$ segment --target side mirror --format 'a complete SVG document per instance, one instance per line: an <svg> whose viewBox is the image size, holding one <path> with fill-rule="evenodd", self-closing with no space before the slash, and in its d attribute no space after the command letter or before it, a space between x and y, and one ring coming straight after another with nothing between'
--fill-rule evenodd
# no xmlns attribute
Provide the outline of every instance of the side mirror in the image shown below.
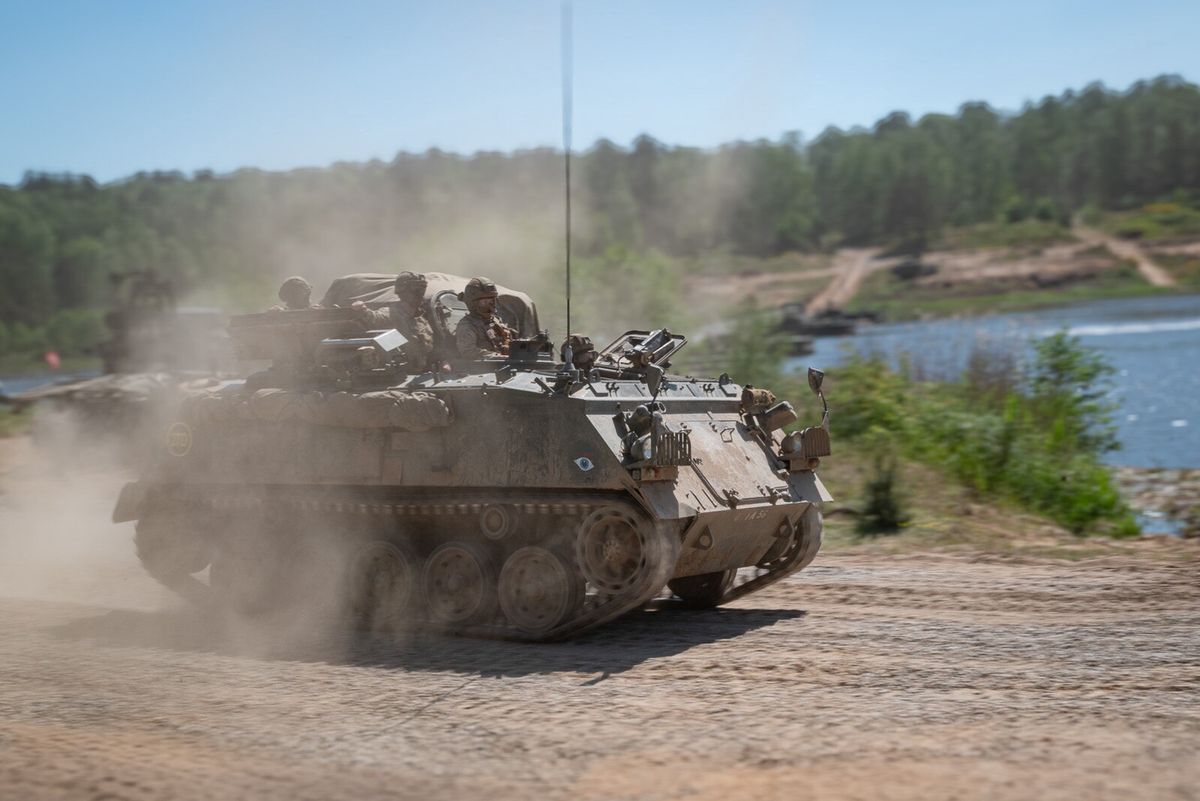
<svg viewBox="0 0 1200 801"><path fill-rule="evenodd" d="M661 367L652 364L646 367L643 379L644 383L648 386L652 394L652 398L656 398L661 388L664 376L664 371Z"/></svg>
<svg viewBox="0 0 1200 801"><path fill-rule="evenodd" d="M820 394L824 376L824 372L809 366L807 373L809 387L814 394Z"/></svg>

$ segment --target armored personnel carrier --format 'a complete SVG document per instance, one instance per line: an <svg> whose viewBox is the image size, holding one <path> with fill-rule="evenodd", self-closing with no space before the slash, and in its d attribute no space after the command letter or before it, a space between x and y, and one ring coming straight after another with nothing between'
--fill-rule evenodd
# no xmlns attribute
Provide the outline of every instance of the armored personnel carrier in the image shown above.
<svg viewBox="0 0 1200 801"><path fill-rule="evenodd" d="M274 359L270 371L190 395L162 439L161 455L140 480L125 486L113 512L114 522L136 520L137 551L150 574L185 596L221 602L249 614L317 592L334 592L358 625L379 631L419 625L479 636L545 641L572 636L641 606L667 588L686 603L714 607L762 588L808 565L822 542L821 502L830 499L815 471L830 449L826 423L785 434L797 413L764 389L740 386L729 379L671 375L668 364L687 339L668 330L629 331L598 352L579 336L556 355L544 333L514 340L505 357L468 362L451 358L437 372L418 372L404 361L404 337L394 330L366 332L350 309L326 308L234 316L229 332L245 357ZM453 300L466 279L448 276L429 283L425 310L443 347L464 310ZM536 308L519 294L500 288L499 311L518 331L536 330ZM346 282L348 297L359 297L372 277ZM810 370L810 387L820 396L821 373ZM373 304L387 302L386 292L371 290Z"/></svg>

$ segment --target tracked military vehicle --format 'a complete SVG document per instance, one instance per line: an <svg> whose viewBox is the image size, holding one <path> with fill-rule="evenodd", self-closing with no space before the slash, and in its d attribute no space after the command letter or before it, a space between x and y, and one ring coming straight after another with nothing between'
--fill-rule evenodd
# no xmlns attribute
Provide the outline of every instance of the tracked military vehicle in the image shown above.
<svg viewBox="0 0 1200 801"><path fill-rule="evenodd" d="M580 337L557 355L543 333L514 340L505 357L468 362L451 358L444 349L463 309L453 299L464 280L430 282L425 306L447 361L437 372L417 372L404 359L404 338L396 331L362 331L353 311L337 308L276 312L233 317L229 332L246 357L274 359L270 371L189 396L163 437L160 457L140 481L125 486L114 511L115 522L136 520L136 547L149 573L182 594L255 612L283 599L333 591L357 624L378 630L420 625L480 636L546 641L572 636L646 604L666 588L696 607L723 604L774 583L810 563L822 542L820 501L830 500L815 471L830 447L826 423L786 434L797 413L763 389L739 386L729 379L672 376L668 364L687 339L666 330L630 331L597 352ZM533 305L500 288L500 311L519 332L537 329ZM820 395L820 372L810 370L810 386Z"/></svg>

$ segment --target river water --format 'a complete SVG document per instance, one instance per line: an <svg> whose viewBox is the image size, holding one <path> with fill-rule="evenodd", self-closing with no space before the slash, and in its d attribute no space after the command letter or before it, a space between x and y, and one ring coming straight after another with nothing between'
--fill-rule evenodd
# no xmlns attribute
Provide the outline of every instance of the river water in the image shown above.
<svg viewBox="0 0 1200 801"><path fill-rule="evenodd" d="M0 377L0 393L15 395L50 384L65 383L98 376L100 374L98 370L86 370L88 371L57 373L44 373L27 376L10 376Z"/></svg>
<svg viewBox="0 0 1200 801"><path fill-rule="evenodd" d="M1121 449L1106 456L1108 463L1141 467L1200 468L1200 295L1102 301L1063 308L932 321L864 326L856 336L817 339L814 354L791 360L791 367L798 370L809 364L822 368L835 366L852 350L880 353L893 359L905 353L930 377L951 377L961 372L974 345L980 341L1028 357L1030 339L1064 329L1097 351L1116 369L1111 397L1117 408L1115 416ZM830 399L836 414L836 395Z"/></svg>

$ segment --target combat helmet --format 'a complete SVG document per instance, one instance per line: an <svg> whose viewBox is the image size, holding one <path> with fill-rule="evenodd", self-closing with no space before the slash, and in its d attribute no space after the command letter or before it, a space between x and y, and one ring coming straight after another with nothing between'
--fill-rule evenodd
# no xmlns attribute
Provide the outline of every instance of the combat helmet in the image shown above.
<svg viewBox="0 0 1200 801"><path fill-rule="evenodd" d="M402 271L397 276L394 283L394 288L397 295L402 296L408 293L420 294L423 295L428 284L426 277L422 274L414 273L410 271Z"/></svg>
<svg viewBox="0 0 1200 801"><path fill-rule="evenodd" d="M289 309L308 307L312 286L306 279L300 276L293 276L286 279L282 284L278 292L279 299L285 303Z"/></svg>
<svg viewBox="0 0 1200 801"><path fill-rule="evenodd" d="M465 286L462 297L466 303L471 304L479 300L498 297L498 292L495 283L490 279L482 276L478 276L471 279Z"/></svg>
<svg viewBox="0 0 1200 801"><path fill-rule="evenodd" d="M311 284L304 278L300 276L293 276L286 279L281 285L278 294L279 299L286 301L292 293L311 292Z"/></svg>

